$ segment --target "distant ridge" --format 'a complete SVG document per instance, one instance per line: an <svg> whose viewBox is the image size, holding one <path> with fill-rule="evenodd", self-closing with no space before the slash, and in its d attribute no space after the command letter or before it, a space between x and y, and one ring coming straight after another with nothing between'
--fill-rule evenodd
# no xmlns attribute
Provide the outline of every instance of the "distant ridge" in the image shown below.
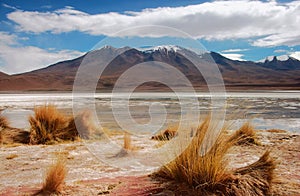
<svg viewBox="0 0 300 196"><path fill-rule="evenodd" d="M14 75L10 75L0 72L0 91L68 91L72 90L75 76L78 68L84 58L87 54L96 60L107 57L104 55L112 54L122 50L126 52L114 59L106 69L98 83L97 90L109 90L113 88L115 82L120 75L129 68L136 64L149 61L159 61L167 63L173 66L185 74L195 87L200 89L207 89L203 77L199 77L199 72L185 57L180 54L180 51L193 52L189 50L178 46L166 45L168 46L158 46L139 49L127 47L121 48L116 48L109 46L105 46L100 49L94 50L78 58L53 64L45 68L36 70L30 72ZM232 90L249 90L276 89L280 90L285 89L295 89L300 90L300 61L291 57L268 57L262 62L242 61L232 60L221 55L215 52L206 52L208 53L196 54L205 62L212 63L208 60L213 59L218 66L223 77L227 89ZM140 89L143 90L164 90L166 86L155 84L147 84Z"/></svg>
<svg viewBox="0 0 300 196"><path fill-rule="evenodd" d="M1 72L0 73L0 78L3 77L9 77L9 75L5 73Z"/></svg>
<svg viewBox="0 0 300 196"><path fill-rule="evenodd" d="M299 70L300 68L299 64L299 60L296 60L298 59L285 55L281 55L283 56L271 56L267 57L263 63L261 63L262 66L273 69L280 70Z"/></svg>

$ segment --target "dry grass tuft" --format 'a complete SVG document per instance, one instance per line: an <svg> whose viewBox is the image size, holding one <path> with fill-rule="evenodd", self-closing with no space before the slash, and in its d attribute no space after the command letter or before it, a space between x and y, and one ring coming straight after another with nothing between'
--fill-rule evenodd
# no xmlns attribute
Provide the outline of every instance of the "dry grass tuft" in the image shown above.
<svg viewBox="0 0 300 196"><path fill-rule="evenodd" d="M28 144L29 142L29 132L24 130L10 127L7 118L3 116L0 113L0 144L8 144L19 143Z"/></svg>
<svg viewBox="0 0 300 196"><path fill-rule="evenodd" d="M30 133L30 144L50 144L62 141L73 141L81 138L85 139L89 139L91 135L91 132L96 130L96 126L93 120L91 113L87 111L83 112L76 116L71 118L58 111L56 107L52 105L46 105L44 106L36 107L34 111L35 111L35 115L30 117L29 120L31 126Z"/></svg>
<svg viewBox="0 0 300 196"><path fill-rule="evenodd" d="M270 157L270 152L266 151L259 160L250 165L240 168L236 169L234 172L234 177L227 182L227 183L222 185L223 192L227 195L260 195L262 196L270 194L271 186L274 179L274 170L276 165L274 159Z"/></svg>
<svg viewBox="0 0 300 196"><path fill-rule="evenodd" d="M127 156L130 152L135 151L139 149L141 149L136 146L133 146L132 143L131 134L125 131L124 134L123 141L123 145L122 147L118 153L112 156L112 157L116 158L117 156L118 158Z"/></svg>
<svg viewBox="0 0 300 196"><path fill-rule="evenodd" d="M229 139L230 140L235 140L237 145L250 145L254 144L255 145L259 145L259 144L256 133L252 125L248 122L245 122L242 127L233 134Z"/></svg>
<svg viewBox="0 0 300 196"><path fill-rule="evenodd" d="M11 154L7 156L6 159L9 160L13 159L19 156L16 154Z"/></svg>
<svg viewBox="0 0 300 196"><path fill-rule="evenodd" d="M0 144L3 144L4 142L4 133L3 135L2 130L0 130Z"/></svg>
<svg viewBox="0 0 300 196"><path fill-rule="evenodd" d="M59 156L56 162L50 166L46 172L46 173L43 185L41 190L40 193L43 194L59 193L61 190L62 186L64 183L67 172L66 165L66 159L61 156Z"/></svg>
<svg viewBox="0 0 300 196"><path fill-rule="evenodd" d="M29 120L31 126L30 133L30 144L51 144L56 142L65 141L72 141L76 140L80 137L84 139L90 138L91 131L96 130L96 126L92 120L92 116L90 112L83 112L75 117L70 118L58 111L56 107L52 105L47 105L43 106L37 107L33 110L35 111L35 115L30 117Z"/></svg>
<svg viewBox="0 0 300 196"><path fill-rule="evenodd" d="M64 150L68 151L72 151L77 149L77 147L75 146L66 146Z"/></svg>
<svg viewBox="0 0 300 196"><path fill-rule="evenodd" d="M133 148L131 142L131 135L129 133L125 132L124 136L124 140L123 147L125 150L132 150Z"/></svg>
<svg viewBox="0 0 300 196"><path fill-rule="evenodd" d="M121 151L124 150L127 152L130 151L136 151L141 149L141 147L133 145L132 144L131 134L127 132L125 132L124 135L123 143L123 147Z"/></svg>
<svg viewBox="0 0 300 196"><path fill-rule="evenodd" d="M77 136L75 134L75 136L71 133L64 131L65 127L69 126L68 125L68 121L66 117L61 113L59 112L55 106L51 105L43 105L45 106L40 106L35 108L34 111L35 112L34 116L30 116L29 118L29 122L31 126L30 131L30 144L48 144L55 141L68 138L73 138Z"/></svg>
<svg viewBox="0 0 300 196"><path fill-rule="evenodd" d="M265 131L268 131L266 132L275 133L286 133L287 131L286 130L276 129L270 129Z"/></svg>
<svg viewBox="0 0 300 196"><path fill-rule="evenodd" d="M214 126L211 126L211 122L210 118L206 118L202 124L198 128L194 137L187 148L177 157L172 161L159 169L160 170L153 175L160 177L176 181L177 182L184 183L190 187L198 194L203 195L209 194L226 195L264 195L269 192L273 178L273 173L275 166L274 160L269 156L269 152L267 152L257 161L249 166L237 169L233 171L228 167L228 160L226 159L226 155L229 149L234 146L239 139L239 137L232 137L229 141L225 131L225 126L210 149L209 147L204 145L204 139L213 140L213 137L210 136L206 138L206 134L211 132ZM207 152L203 154L203 149Z"/></svg>
<svg viewBox="0 0 300 196"><path fill-rule="evenodd" d="M9 127L9 123L7 118L4 116L3 117L0 113L0 128L8 128Z"/></svg>
<svg viewBox="0 0 300 196"><path fill-rule="evenodd" d="M12 144L17 143L28 144L29 142L29 132L21 129L12 128L8 127L0 131L0 143L3 144Z"/></svg>
<svg viewBox="0 0 300 196"><path fill-rule="evenodd" d="M92 113L89 111L85 111L70 119L69 122L68 127L65 129L69 132L74 134L79 134L78 136L83 139L91 139L91 135L96 136L96 134L102 135L100 134L102 133L96 133L97 128L95 123L93 119Z"/></svg>
<svg viewBox="0 0 300 196"><path fill-rule="evenodd" d="M26 144L53 144L57 142L66 141L72 141L77 140L80 136L85 139L89 138L91 130L97 130L93 120L90 112L84 112L78 115L74 118L71 118L58 111L58 109L53 105L45 105L34 108L35 115L29 117L30 128L30 132L23 130L9 127L8 123L5 117L0 115L0 143L3 144L21 143Z"/></svg>
<svg viewBox="0 0 300 196"><path fill-rule="evenodd" d="M177 130L176 130L169 128L159 133L158 134L151 137L152 140L164 141L169 140L176 136L177 136Z"/></svg>
<svg viewBox="0 0 300 196"><path fill-rule="evenodd" d="M226 167L226 162L224 157L228 149L233 145L233 141L231 142L225 142L223 134L219 135L215 144L204 156L200 155L201 151L200 147L203 142L205 135L209 130L210 119L206 118L204 122L200 125L196 131L196 136L192 140L188 147L174 160L160 169L157 174L160 176L175 180L179 182L185 182L190 186L196 188L203 188L207 186L213 187L221 181L227 176L225 171Z"/></svg>

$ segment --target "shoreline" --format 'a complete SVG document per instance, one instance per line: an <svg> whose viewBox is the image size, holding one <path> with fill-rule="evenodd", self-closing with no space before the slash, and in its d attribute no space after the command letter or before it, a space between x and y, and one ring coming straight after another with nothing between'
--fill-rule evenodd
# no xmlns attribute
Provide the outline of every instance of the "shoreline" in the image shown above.
<svg viewBox="0 0 300 196"><path fill-rule="evenodd" d="M300 86L299 88L291 89L269 89L271 88L265 89L234 89L226 88L224 89L224 93L273 93L271 92L278 93L276 92L285 93L300 93ZM15 91L0 91L0 95L9 94L61 94L59 93L66 94L72 94L74 90L17 90ZM134 92L141 93L172 93L173 91L165 89L161 90L156 90L152 91L151 89L149 90L144 90L140 91L138 90ZM100 93L98 94L105 93L112 93L111 90L97 90L93 93ZM206 90L204 91L200 89L195 89L196 94L197 93L209 93L211 92ZM179 91L179 93L187 93L190 91ZM125 92L119 92L122 93L130 93L127 91L123 91ZM82 91L83 94L86 91ZM88 94L91 91L87 91ZM217 93L219 92L215 92L213 93Z"/></svg>

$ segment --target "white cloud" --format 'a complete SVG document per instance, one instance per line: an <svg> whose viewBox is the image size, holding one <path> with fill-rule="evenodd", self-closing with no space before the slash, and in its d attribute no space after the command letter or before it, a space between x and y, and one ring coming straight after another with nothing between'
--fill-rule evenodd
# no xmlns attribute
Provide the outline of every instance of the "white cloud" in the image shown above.
<svg viewBox="0 0 300 196"><path fill-rule="evenodd" d="M296 52L292 52L289 56L290 56L300 61L300 51L294 51Z"/></svg>
<svg viewBox="0 0 300 196"><path fill-rule="evenodd" d="M0 71L10 74L20 73L42 68L46 66L62 60L71 59L79 56L84 53L77 51L64 50L58 51L50 51L36 47L32 46L21 46L17 43L17 39L18 39L15 35L11 35L4 32L0 32Z"/></svg>
<svg viewBox="0 0 300 196"><path fill-rule="evenodd" d="M245 56L243 54L229 53L224 53L226 54L222 53L221 54L221 55L232 60L244 61L246 60L241 57Z"/></svg>
<svg viewBox="0 0 300 196"><path fill-rule="evenodd" d="M13 6L3 3L2 6L6 8L17 10L17 8Z"/></svg>
<svg viewBox="0 0 300 196"><path fill-rule="evenodd" d="M223 53L227 53L236 52L240 52L247 51L250 49L229 49L221 51Z"/></svg>
<svg viewBox="0 0 300 196"><path fill-rule="evenodd" d="M16 39L17 37L14 35L4 32L1 32L0 30L0 45L12 45L17 44Z"/></svg>
<svg viewBox="0 0 300 196"><path fill-rule="evenodd" d="M279 49L278 50L274 50L274 53L284 53L289 52L287 50Z"/></svg>
<svg viewBox="0 0 300 196"><path fill-rule="evenodd" d="M286 45L291 46L300 44L300 1L296 1L285 3L278 3L275 1L268 1L268 2L240 0L241 1L215 1L194 5L170 8L171 7L164 7L152 9L145 9L139 12L113 13L115 12L96 14L92 15L69 7L51 12L24 11L18 10L8 14L7 17L18 25L18 30L27 32L40 33L47 31L54 33L68 32L73 31L79 31L94 35L106 35L111 36L121 30L131 27L145 25L158 25L176 28L188 33L195 38L215 39L220 40L225 39L248 38L257 38L251 43L256 46L265 46ZM157 31L150 31L146 28L144 31L138 30L121 34L121 36L128 36L132 35L141 36L150 36L155 37L169 35L169 36L176 35L169 32Z"/></svg>

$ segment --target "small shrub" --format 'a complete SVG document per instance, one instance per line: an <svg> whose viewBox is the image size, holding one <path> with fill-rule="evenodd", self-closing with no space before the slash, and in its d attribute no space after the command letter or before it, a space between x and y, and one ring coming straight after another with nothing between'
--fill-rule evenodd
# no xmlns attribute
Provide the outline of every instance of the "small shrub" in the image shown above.
<svg viewBox="0 0 300 196"><path fill-rule="evenodd" d="M67 119L63 114L59 112L55 106L51 105L47 105L43 106L37 107L34 110L35 114L34 115L29 117L29 122L31 127L30 130L30 144L44 144L48 143L52 141L55 141L66 138L65 134L69 135L69 133L67 133L63 132L64 128L67 127L68 123Z"/></svg>
<svg viewBox="0 0 300 196"><path fill-rule="evenodd" d="M35 115L30 117L29 120L31 126L30 133L30 144L49 144L61 141L74 141L80 137L84 139L89 139L92 131L96 130L96 126L93 120L92 121L92 116L90 112L83 112L73 118L74 117L70 118L59 112L55 106L51 105L46 105L44 106L36 107L34 111L35 111Z"/></svg>
<svg viewBox="0 0 300 196"><path fill-rule="evenodd" d="M66 174L67 174L66 163L65 158L64 158L61 156L59 156L56 162L50 166L46 172L46 173L43 185L41 190L40 193L47 194L55 193L59 193L61 190L63 183L64 185Z"/></svg>
<svg viewBox="0 0 300 196"><path fill-rule="evenodd" d="M9 160L13 159L19 156L16 154L11 154L7 156L6 159Z"/></svg>
<svg viewBox="0 0 300 196"><path fill-rule="evenodd" d="M97 134L101 135L101 133L96 133L97 129L97 127L94 121L94 119L91 112L87 111L84 111L73 118L73 117L69 120L68 125L65 130L65 131L70 133L70 135L76 135L83 139L91 139L91 137L96 135Z"/></svg>
<svg viewBox="0 0 300 196"><path fill-rule="evenodd" d="M125 150L131 150L132 149L131 140L131 135L129 133L125 132L124 136L124 140L123 147Z"/></svg>
<svg viewBox="0 0 300 196"><path fill-rule="evenodd" d="M196 135L192 140L189 145L181 154L168 164L164 166L159 170L157 174L162 177L166 177L174 180L180 182L184 182L190 186L195 188L197 187L208 188L210 189L227 177L225 170L226 168L226 161L223 159L227 151L233 144L233 142L225 142L224 138L224 134L219 135L216 142L206 154L202 156L200 155L201 151L200 147L202 144L206 134L209 131L210 119L206 118L204 122L200 125L196 131Z"/></svg>
<svg viewBox="0 0 300 196"><path fill-rule="evenodd" d="M286 130L276 129L270 129L265 131L268 131L266 132L275 133L286 133L287 131Z"/></svg>
<svg viewBox="0 0 300 196"><path fill-rule="evenodd" d="M156 135L152 136L151 139L154 140L164 141L169 140L176 136L177 135L177 131L175 130L173 130L169 128L161 132Z"/></svg>
<svg viewBox="0 0 300 196"><path fill-rule="evenodd" d="M259 160L245 167L239 168L234 171L234 178L230 179L227 183L223 184L223 190L226 194L224 195L258 195L262 196L270 194L271 186L274 179L274 172L276 164L274 160L270 155L270 151L266 151L260 158Z"/></svg>
<svg viewBox="0 0 300 196"><path fill-rule="evenodd" d="M0 114L0 128L8 128L9 126L9 124L8 119Z"/></svg>
<svg viewBox="0 0 300 196"><path fill-rule="evenodd" d="M17 143L28 144L29 142L29 132L21 129L11 128L7 127L9 128L4 129L0 131L0 143L5 144L12 144Z"/></svg>
<svg viewBox="0 0 300 196"><path fill-rule="evenodd" d="M243 126L232 135L229 140L235 140L237 145L250 145L252 144L259 145L259 144L256 133L253 127L249 122L247 122L243 124Z"/></svg>
<svg viewBox="0 0 300 196"><path fill-rule="evenodd" d="M77 149L77 147L75 146L66 146L65 149L67 151L72 151Z"/></svg>
<svg viewBox="0 0 300 196"><path fill-rule="evenodd" d="M52 105L47 105L38 107L34 109L35 113L34 116L30 116L29 121L31 126L30 131L30 144L51 144L62 141L72 141L76 140L80 137L84 139L88 139L91 137L91 133L96 130L96 126L93 120L92 116L90 112L83 112L76 116L71 118L58 111L56 107Z"/></svg>
<svg viewBox="0 0 300 196"><path fill-rule="evenodd" d="M0 143L3 144L8 144L19 143L28 144L29 142L29 132L24 130L10 127L7 118L3 116L0 113Z"/></svg>
<svg viewBox="0 0 300 196"><path fill-rule="evenodd" d="M152 176L157 177L161 177L185 184L190 187L194 195L259 195L263 196L269 194L272 182L274 176L273 172L275 168L275 161L270 157L269 152L266 152L259 160L248 166L233 170L228 168L228 160L226 159L226 155L229 149L239 141L240 137L231 136L229 141L225 131L226 127L223 128L215 141L211 134L214 126L211 126L211 120L207 117L202 124L198 127L195 136L185 150L178 156L174 160L163 166ZM211 144L209 143L214 142L211 148L202 144ZM202 150L205 149L206 153L204 155ZM208 132L208 137L205 136Z"/></svg>

